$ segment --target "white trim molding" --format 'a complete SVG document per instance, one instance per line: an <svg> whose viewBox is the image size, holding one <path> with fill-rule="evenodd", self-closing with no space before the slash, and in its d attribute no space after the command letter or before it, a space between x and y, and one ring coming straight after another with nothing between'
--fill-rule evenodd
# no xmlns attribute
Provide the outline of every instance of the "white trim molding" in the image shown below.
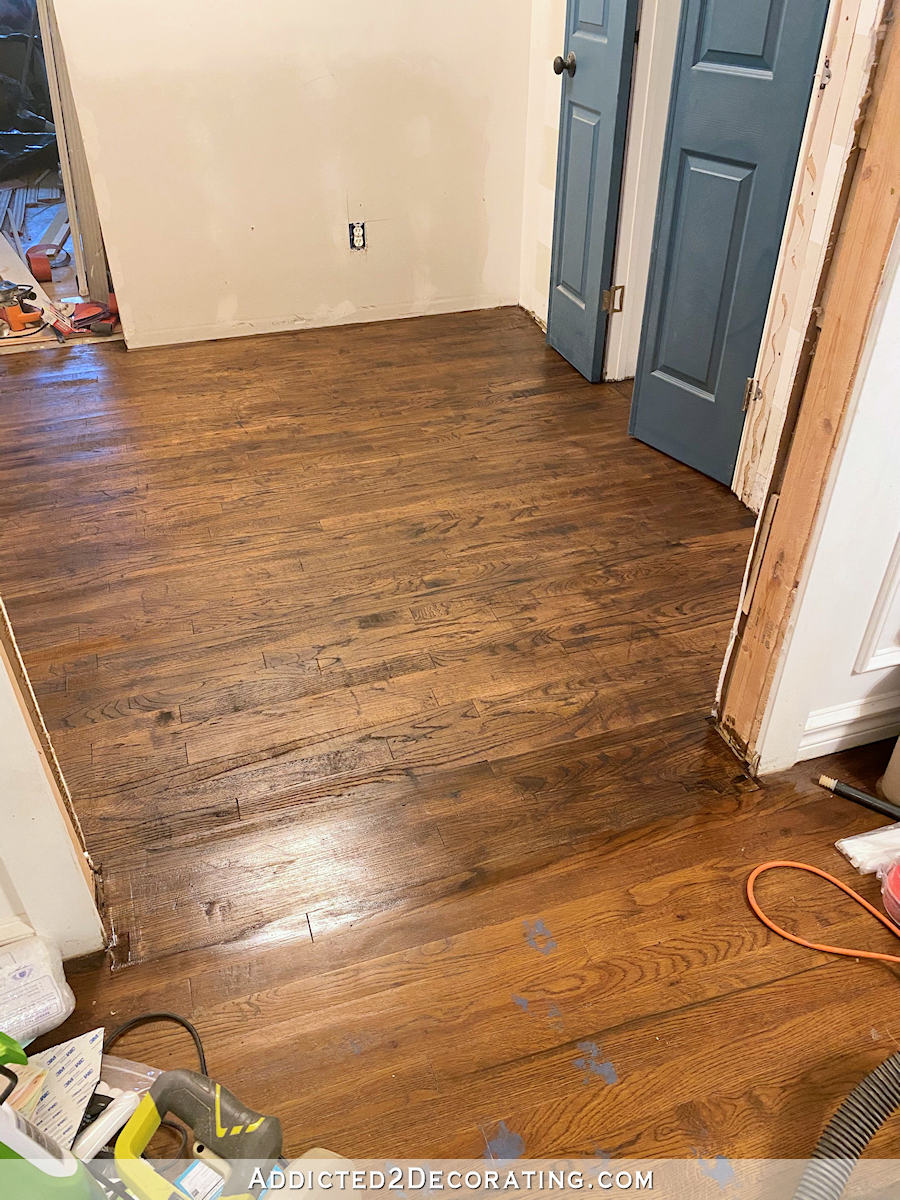
<svg viewBox="0 0 900 1200"><path fill-rule="evenodd" d="M883 739L900 735L900 691L882 695L878 695L816 711L809 714L798 752L798 761L803 761Z"/></svg>
<svg viewBox="0 0 900 1200"><path fill-rule="evenodd" d="M855 673L861 674L894 666L900 665L900 624L898 620L898 603L900 599L900 534L898 536L865 633L855 667Z"/></svg>

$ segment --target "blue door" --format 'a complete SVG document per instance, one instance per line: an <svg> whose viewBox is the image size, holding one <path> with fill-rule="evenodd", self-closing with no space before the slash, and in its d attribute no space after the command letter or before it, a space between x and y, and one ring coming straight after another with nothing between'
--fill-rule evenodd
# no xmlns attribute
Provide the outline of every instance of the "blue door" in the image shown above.
<svg viewBox="0 0 900 1200"><path fill-rule="evenodd" d="M828 8L828 0L684 0L659 198L642 338L629 429L636 437L724 483L731 483L744 423L744 399L755 368Z"/></svg>
<svg viewBox="0 0 900 1200"><path fill-rule="evenodd" d="M562 95L548 330L548 342L592 382L601 378L607 316L603 306L603 294L611 285L637 14L638 0L568 0L565 47L553 66L561 76Z"/></svg>

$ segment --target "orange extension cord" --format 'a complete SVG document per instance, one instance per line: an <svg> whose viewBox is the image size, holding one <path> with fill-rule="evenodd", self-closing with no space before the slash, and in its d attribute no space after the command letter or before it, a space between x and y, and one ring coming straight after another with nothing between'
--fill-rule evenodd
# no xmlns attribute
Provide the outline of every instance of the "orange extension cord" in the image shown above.
<svg viewBox="0 0 900 1200"><path fill-rule="evenodd" d="M900 939L900 928L854 890L830 874L814 866L787 860L773 860L756 867L747 880L747 897L753 912L768 928L780 936L798 945L825 953L896 963L900 963L900 956L876 952L844 948L811 942L786 931L765 914L757 901L754 890L756 881L763 872L776 868L790 868L805 871L823 878L856 901Z"/></svg>

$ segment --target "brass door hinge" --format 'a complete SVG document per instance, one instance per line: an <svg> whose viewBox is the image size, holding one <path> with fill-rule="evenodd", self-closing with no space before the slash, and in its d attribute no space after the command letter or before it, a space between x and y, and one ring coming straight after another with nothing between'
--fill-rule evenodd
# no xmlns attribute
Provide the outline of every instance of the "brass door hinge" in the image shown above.
<svg viewBox="0 0 900 1200"><path fill-rule="evenodd" d="M613 285L611 288L602 292L602 311L609 313L619 313L623 311L624 293L625 289L624 285Z"/></svg>
<svg viewBox="0 0 900 1200"><path fill-rule="evenodd" d="M762 394L760 387L754 377L749 377L747 380L743 397L742 407L742 411L746 412L749 408L750 404L755 402L761 398Z"/></svg>

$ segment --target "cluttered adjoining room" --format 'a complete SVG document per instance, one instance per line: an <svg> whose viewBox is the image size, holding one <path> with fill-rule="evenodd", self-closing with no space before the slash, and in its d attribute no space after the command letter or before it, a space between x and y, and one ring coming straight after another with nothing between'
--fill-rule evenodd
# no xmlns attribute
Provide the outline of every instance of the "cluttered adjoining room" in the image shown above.
<svg viewBox="0 0 900 1200"><path fill-rule="evenodd" d="M60 54L52 6L45 0L4 0L0 7L0 353L89 342L96 337L121 339L118 312L64 58Z"/></svg>
<svg viewBox="0 0 900 1200"><path fill-rule="evenodd" d="M900 916L900 496L896 380L900 371L900 60L892 0L514 0L331 5L5 0L0 26L0 815L0 1195L36 1200L272 1200L277 1194L628 1191L795 1200L892 1195L900 1149L900 1030L895 1025Z"/></svg>

